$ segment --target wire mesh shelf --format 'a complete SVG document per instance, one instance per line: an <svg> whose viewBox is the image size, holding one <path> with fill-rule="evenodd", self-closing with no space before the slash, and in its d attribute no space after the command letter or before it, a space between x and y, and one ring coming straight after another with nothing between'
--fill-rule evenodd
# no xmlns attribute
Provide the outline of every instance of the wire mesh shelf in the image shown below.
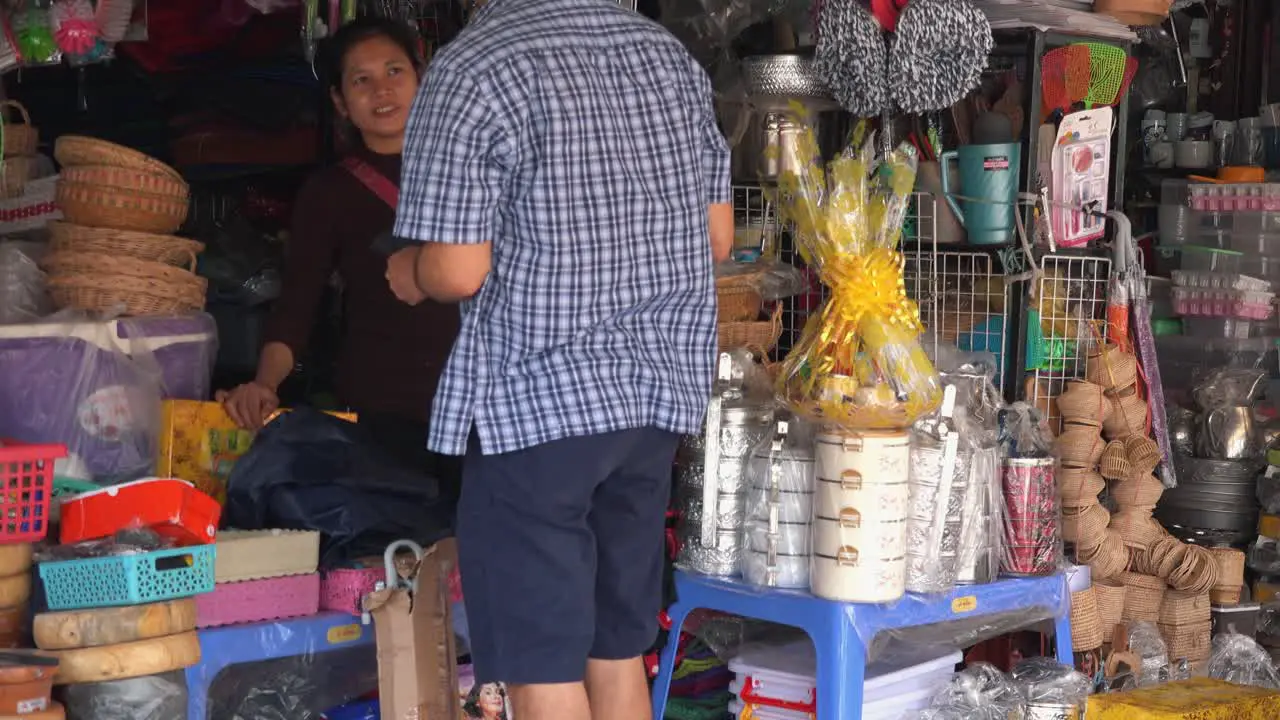
<svg viewBox="0 0 1280 720"><path fill-rule="evenodd" d="M1042 273L1036 281L1035 298L1029 308L1039 312L1038 328L1033 321L1035 314L1029 316L1026 341L1028 374L1025 383L1024 394L1027 400L1047 415L1051 429L1056 433L1061 430L1061 419L1055 403L1066 381L1083 378L1087 356L1108 333L1106 316L1111 259L1098 257L1049 255L1041 260Z"/></svg>

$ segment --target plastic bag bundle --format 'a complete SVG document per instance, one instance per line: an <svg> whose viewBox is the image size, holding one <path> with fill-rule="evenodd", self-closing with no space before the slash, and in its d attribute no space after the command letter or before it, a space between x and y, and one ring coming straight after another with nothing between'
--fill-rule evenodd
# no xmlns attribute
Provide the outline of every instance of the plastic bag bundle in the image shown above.
<svg viewBox="0 0 1280 720"><path fill-rule="evenodd" d="M1251 637L1235 633L1228 633L1214 637L1212 653L1210 657L1207 670L1210 677L1242 685L1251 685L1280 691L1280 675L1272 663L1270 654Z"/></svg>
<svg viewBox="0 0 1280 720"><path fill-rule="evenodd" d="M921 720L942 720L954 717L970 720L1003 720L1023 717L1025 712L1025 699L1008 675L988 663L979 662L972 664L952 677L951 681L933 696L930 710L921 715Z"/></svg>
<svg viewBox="0 0 1280 720"><path fill-rule="evenodd" d="M1141 621L1128 623L1127 630L1129 650L1141 659L1141 676L1138 684L1143 687L1163 683L1171 671L1167 646L1156 624Z"/></svg>
<svg viewBox="0 0 1280 720"><path fill-rule="evenodd" d="M1038 657L1020 661L1011 672L1012 679L1027 701L1027 714L1031 717L1073 717L1072 710L1083 714L1083 708L1092 689L1092 683L1090 679L1073 668L1062 664L1052 658Z"/></svg>
<svg viewBox="0 0 1280 720"><path fill-rule="evenodd" d="M807 322L800 339L784 361L778 381L779 394L799 416L847 430L902 429L938 407L942 394L939 376L918 340L922 328L917 305L907 297L903 278L904 260L898 247L915 177L917 158L908 144L877 158L865 123L860 123L847 150L827 166L822 161L815 134L801 107L793 106L801 131L782 167L797 168L780 176L780 216L793 225L799 253L830 291L830 298Z"/></svg>

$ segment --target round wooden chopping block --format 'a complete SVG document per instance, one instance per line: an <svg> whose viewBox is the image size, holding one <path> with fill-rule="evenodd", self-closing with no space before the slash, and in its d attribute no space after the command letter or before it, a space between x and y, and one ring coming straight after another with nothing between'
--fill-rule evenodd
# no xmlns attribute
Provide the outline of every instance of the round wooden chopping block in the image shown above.
<svg viewBox="0 0 1280 720"><path fill-rule="evenodd" d="M26 572L31 568L33 553L32 545L28 543L18 543L14 544L0 544L0 576L11 576Z"/></svg>
<svg viewBox="0 0 1280 720"><path fill-rule="evenodd" d="M61 661L55 680L56 685L108 681L156 674L186 668L199 663L200 649L197 632L192 631L174 635L105 646L52 652Z"/></svg>
<svg viewBox="0 0 1280 720"><path fill-rule="evenodd" d="M67 650L112 645L168 636L190 631L196 629L196 602L191 597L176 600L135 606L39 613L33 621L33 634L36 646L44 650Z"/></svg>
<svg viewBox="0 0 1280 720"><path fill-rule="evenodd" d="M0 607L8 608L26 604L30 597L32 584L31 574L25 570L16 574L4 576L0 576Z"/></svg>
<svg viewBox="0 0 1280 720"><path fill-rule="evenodd" d="M51 701L46 710L18 715L0 715L0 720L65 720L66 716L65 711L62 705L55 701Z"/></svg>

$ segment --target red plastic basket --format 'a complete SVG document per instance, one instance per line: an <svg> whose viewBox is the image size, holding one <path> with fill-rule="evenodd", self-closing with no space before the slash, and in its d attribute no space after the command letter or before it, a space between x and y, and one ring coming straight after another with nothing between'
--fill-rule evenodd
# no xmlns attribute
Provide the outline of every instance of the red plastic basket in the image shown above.
<svg viewBox="0 0 1280 720"><path fill-rule="evenodd" d="M53 486L54 462L67 456L66 446L58 444L29 444L0 438L0 543L38 542L46 537Z"/></svg>

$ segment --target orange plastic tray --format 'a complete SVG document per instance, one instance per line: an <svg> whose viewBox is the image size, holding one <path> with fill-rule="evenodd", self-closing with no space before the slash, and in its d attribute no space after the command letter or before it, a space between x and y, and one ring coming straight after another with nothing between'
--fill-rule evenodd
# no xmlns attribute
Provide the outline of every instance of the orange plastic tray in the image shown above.
<svg viewBox="0 0 1280 720"><path fill-rule="evenodd" d="M190 483L176 479L151 478L109 487L66 498L61 504L60 542L67 544L108 537L125 529L148 528L167 538L171 538L180 546L209 544L215 542L221 507L214 499L198 490Z"/></svg>

